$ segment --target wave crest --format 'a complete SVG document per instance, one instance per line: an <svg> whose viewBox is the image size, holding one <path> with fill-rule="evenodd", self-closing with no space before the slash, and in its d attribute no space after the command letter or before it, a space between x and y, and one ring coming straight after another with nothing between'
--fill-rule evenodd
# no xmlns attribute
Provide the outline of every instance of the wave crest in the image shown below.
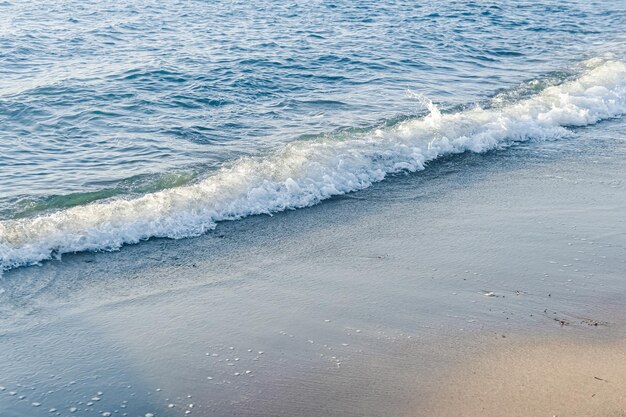
<svg viewBox="0 0 626 417"><path fill-rule="evenodd" d="M626 65L619 61L596 61L588 62L586 71L577 79L547 88L534 96L511 104L447 113L440 112L432 102L421 99L431 112L425 117L405 121L394 127L376 130L341 140L331 138L294 142L262 158L243 158L196 184L150 193L137 198L121 198L74 207L30 218L0 221L0 270L36 263L62 253L95 250L112 250L153 237L181 238L199 235L215 227L218 222L237 219L251 215L276 212L310 206L330 197L363 189L391 174L403 171L413 172L424 169L425 164L442 156L466 152L483 152L530 139L555 139L569 134L568 127L590 125L604 119L620 116L626 112Z"/></svg>

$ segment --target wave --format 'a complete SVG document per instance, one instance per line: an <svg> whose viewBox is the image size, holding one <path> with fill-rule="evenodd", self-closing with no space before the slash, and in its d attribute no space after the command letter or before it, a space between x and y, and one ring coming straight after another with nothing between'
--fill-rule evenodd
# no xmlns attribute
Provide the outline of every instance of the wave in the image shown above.
<svg viewBox="0 0 626 417"><path fill-rule="evenodd" d="M70 252L111 250L154 237L180 238L196 236L214 228L221 221L239 219L250 215L267 214L310 206L330 197L364 189L392 174L404 171L413 172L424 169L427 163L443 156L467 152L484 152L531 139L557 139L570 134L569 127L590 125L604 119L618 117L626 112L626 66L622 61L597 59L586 62L579 77L546 88L532 96L515 102L493 100L491 107L479 107L444 114L431 102L422 97L430 112L427 116L403 121L396 125L340 138L328 137L310 141L295 141L264 157L241 158L197 183L150 193L134 198L121 197L73 207L33 217L0 221L0 271L32 264Z"/></svg>

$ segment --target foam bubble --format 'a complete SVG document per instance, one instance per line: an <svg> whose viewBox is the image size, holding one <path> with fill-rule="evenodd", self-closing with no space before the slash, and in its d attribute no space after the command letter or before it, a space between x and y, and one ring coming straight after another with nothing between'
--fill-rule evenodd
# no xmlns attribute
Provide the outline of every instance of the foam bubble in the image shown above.
<svg viewBox="0 0 626 417"><path fill-rule="evenodd" d="M620 116L626 111L626 66L620 61L595 61L586 63L587 68L579 78L556 86L550 86L535 96L510 104L495 103L491 108L478 108L452 113L442 113L431 102L425 102L430 110L429 116L409 120L391 128L381 129L343 139L332 138L294 142L262 158L243 158L196 184L150 193L137 198L119 198L104 202L96 202L30 218L0 221L0 267L4 270L49 259L63 253L94 250L112 250L153 237L183 238L201 234L215 227L218 221L239 219L251 215L276 212L310 206L330 197L363 189L393 173L422 170L428 162L442 156L466 152L485 152L530 139L556 139L569 134L568 127L589 125L604 119Z"/></svg>

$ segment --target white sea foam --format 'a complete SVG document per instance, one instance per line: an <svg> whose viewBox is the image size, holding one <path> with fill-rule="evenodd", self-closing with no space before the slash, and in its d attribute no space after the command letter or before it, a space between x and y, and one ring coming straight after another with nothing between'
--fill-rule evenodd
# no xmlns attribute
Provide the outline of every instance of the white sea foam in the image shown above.
<svg viewBox="0 0 626 417"><path fill-rule="evenodd" d="M378 130L346 139L329 138L312 141L294 142L263 158L244 158L196 184L152 193L133 199L119 199L88 204L30 218L0 221L0 267L4 270L41 261L62 253L92 250L111 250L152 237L180 238L197 235L214 228L219 221L236 219L255 214L270 213L313 205L332 196L363 189L393 173L424 169L426 163L441 156L466 152L483 152L530 139L554 139L569 134L567 127L588 125L626 113L626 65L619 61L591 61L579 78L546 89L533 97L514 103L486 109L480 108L445 114L429 102L430 114L425 117L406 121L392 128Z"/></svg>

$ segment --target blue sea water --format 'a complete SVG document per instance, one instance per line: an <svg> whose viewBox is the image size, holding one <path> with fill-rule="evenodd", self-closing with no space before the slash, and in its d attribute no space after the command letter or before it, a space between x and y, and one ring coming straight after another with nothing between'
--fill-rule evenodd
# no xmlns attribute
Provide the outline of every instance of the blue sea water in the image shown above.
<svg viewBox="0 0 626 417"><path fill-rule="evenodd" d="M482 152L529 140L556 140L576 134L572 126L588 126L608 118L620 117L626 110L626 2L616 1L320 1L303 2L131 0L117 3L88 1L0 1L0 269L35 263L65 252L112 249L156 236L178 238L204 233L220 221L308 206L331 196L359 190L400 171L418 171L440 156L469 151Z"/></svg>

